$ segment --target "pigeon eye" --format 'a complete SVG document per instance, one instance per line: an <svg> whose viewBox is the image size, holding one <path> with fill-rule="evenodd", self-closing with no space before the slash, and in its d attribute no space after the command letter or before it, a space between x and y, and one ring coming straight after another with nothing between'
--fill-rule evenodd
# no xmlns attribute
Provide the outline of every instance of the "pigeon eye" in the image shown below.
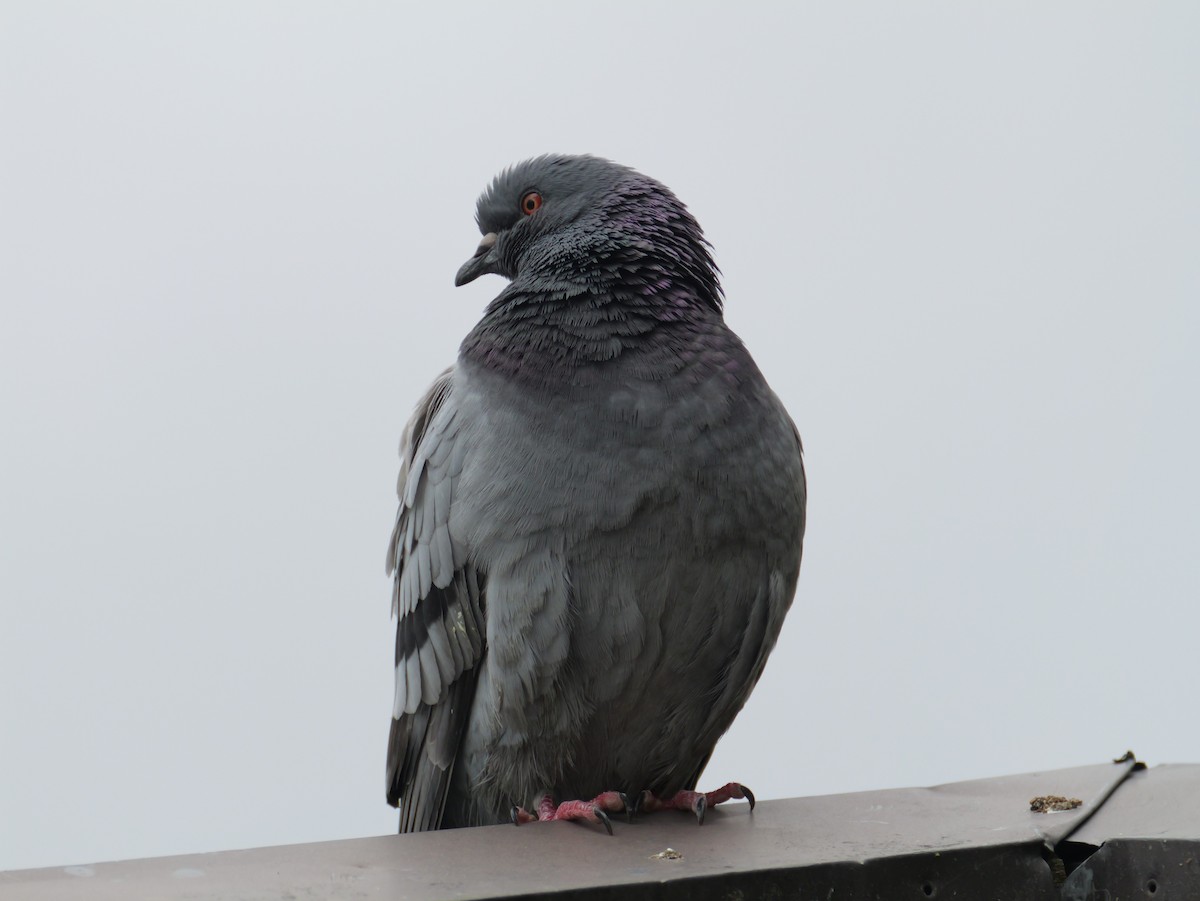
<svg viewBox="0 0 1200 901"><path fill-rule="evenodd" d="M537 191L532 191L527 193L522 197L520 205L521 210L524 215L530 215L541 208L543 201L542 197Z"/></svg>

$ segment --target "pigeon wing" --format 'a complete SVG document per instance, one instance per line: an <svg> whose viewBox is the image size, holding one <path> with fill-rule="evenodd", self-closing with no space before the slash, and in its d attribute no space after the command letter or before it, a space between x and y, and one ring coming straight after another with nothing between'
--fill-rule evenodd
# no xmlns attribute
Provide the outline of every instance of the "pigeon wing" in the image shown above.
<svg viewBox="0 0 1200 901"><path fill-rule="evenodd" d="M462 471L464 452L454 395L454 368L442 373L421 400L401 439L401 469L398 482L399 510L388 553L387 570L394 578L392 610L398 616L395 657L395 694L387 757L387 802L401 809L400 832L438 829L456 759L468 719L485 641L483 576L466 563L464 551L450 539L449 522L456 483Z"/></svg>

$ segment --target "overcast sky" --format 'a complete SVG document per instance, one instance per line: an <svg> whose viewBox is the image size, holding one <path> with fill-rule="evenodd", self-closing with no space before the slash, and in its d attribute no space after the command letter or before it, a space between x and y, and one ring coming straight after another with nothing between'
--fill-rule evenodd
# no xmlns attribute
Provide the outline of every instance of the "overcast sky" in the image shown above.
<svg viewBox="0 0 1200 901"><path fill-rule="evenodd" d="M807 449L810 524L798 596L762 683L711 761L704 784L743 780L764 798L916 785L1100 762L1133 747L1148 763L1198 761L1200 358L1200 8L1193 4L736 4L526 4L6 3L0 14L0 869L374 835L396 828L383 796L393 637L383 553L394 517L397 438L414 404L502 284L494 275L457 291L452 276L477 245L473 201L501 166L545 151L592 152L632 165L670 185L700 218L726 277L727 314L798 423Z"/></svg>

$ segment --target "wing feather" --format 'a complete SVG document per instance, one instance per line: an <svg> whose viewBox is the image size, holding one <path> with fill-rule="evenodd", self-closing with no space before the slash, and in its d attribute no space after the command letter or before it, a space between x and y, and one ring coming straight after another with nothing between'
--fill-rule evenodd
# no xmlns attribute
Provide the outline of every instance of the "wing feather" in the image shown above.
<svg viewBox="0 0 1200 901"><path fill-rule="evenodd" d="M397 616L394 702L387 761L387 801L401 808L400 829L404 832L438 828L474 693L478 664L484 651L483 579L466 561L465 549L454 542L448 530L455 486L465 458L464 442L459 439L460 422L453 392L454 368L444 371L425 395L405 430L401 443L401 471L397 487L400 505L387 558L388 573L394 575L393 609Z"/></svg>
<svg viewBox="0 0 1200 901"><path fill-rule="evenodd" d="M454 568L454 554L449 534L449 528L441 525L434 533L431 548L431 560L433 567L433 584L440 589L448 586L453 578Z"/></svg>

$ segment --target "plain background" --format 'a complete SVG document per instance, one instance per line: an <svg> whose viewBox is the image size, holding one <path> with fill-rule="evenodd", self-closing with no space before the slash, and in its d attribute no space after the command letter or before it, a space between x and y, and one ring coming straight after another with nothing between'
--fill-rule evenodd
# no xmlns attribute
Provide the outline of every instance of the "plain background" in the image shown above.
<svg viewBox="0 0 1200 901"><path fill-rule="evenodd" d="M493 276L456 291L451 278L476 245L473 200L501 166L545 151L594 152L634 166L670 184L704 224L726 278L728 316L801 426L810 478L809 533L798 598L764 680L713 758L704 783L744 780L764 798L924 784L1100 762L1133 748L1149 763L1200 760L1197 696L1200 325L1200 8L1193 4L520 4L4 3L0 11L0 869L381 834L397 822L382 798L393 636L383 558L395 508L396 441L412 406L501 285Z"/></svg>

